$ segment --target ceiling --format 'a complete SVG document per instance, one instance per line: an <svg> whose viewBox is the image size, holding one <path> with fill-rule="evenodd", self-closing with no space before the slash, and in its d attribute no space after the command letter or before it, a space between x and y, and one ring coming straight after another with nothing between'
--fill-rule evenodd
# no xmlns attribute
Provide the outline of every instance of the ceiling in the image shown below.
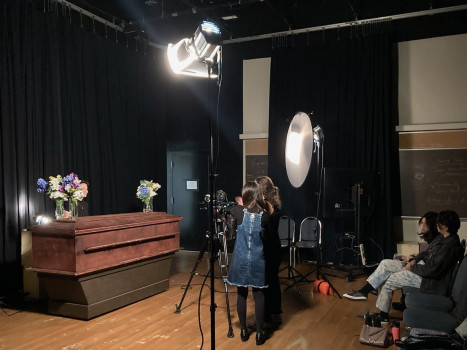
<svg viewBox="0 0 467 350"><path fill-rule="evenodd" d="M151 42L163 44L177 41L181 38L190 36L202 20L208 19L218 24L222 31L224 39L234 39L313 27L415 12L467 4L467 0L281 0L127 0L70 0L68 1L103 18L120 25L128 32L140 31L145 33Z"/></svg>

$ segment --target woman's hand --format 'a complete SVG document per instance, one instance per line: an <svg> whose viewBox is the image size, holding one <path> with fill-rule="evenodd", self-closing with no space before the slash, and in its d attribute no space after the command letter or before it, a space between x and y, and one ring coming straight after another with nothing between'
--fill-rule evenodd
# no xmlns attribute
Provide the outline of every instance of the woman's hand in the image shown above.
<svg viewBox="0 0 467 350"><path fill-rule="evenodd" d="M272 215L274 211L274 207L273 206L269 201L265 200L265 202L267 205L269 214L271 214Z"/></svg>
<svg viewBox="0 0 467 350"><path fill-rule="evenodd" d="M412 260L405 265L405 269L408 271L410 271L412 267L413 266L417 263L416 262L415 260Z"/></svg>

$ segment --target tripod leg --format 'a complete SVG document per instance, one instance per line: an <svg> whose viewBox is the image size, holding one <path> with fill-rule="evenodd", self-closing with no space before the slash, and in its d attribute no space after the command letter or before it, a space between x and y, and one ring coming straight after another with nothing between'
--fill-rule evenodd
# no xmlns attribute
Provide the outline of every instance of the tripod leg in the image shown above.
<svg viewBox="0 0 467 350"><path fill-rule="evenodd" d="M191 282L193 278L196 273L197 268L199 264L202 260L205 252L207 248L209 241L209 235L206 235L202 248L199 253L197 260L191 272L191 274L182 297L180 303L175 305L175 309L174 313L179 314L181 311L181 307L188 290L190 288Z"/></svg>
<svg viewBox="0 0 467 350"><path fill-rule="evenodd" d="M233 338L234 336L234 335L231 318L229 302L228 288L227 281L225 278L224 281L225 292L226 302L226 308L228 320L228 327L229 327L227 336L230 338Z"/></svg>
<svg viewBox="0 0 467 350"><path fill-rule="evenodd" d="M318 276L321 275L322 279L326 281L332 289L338 296L341 300L342 299L341 295L339 293L333 285L326 276L327 275L323 274L319 266L318 267Z"/></svg>
<svg viewBox="0 0 467 350"><path fill-rule="evenodd" d="M227 241L225 236L222 232L218 237L222 238L223 248L223 252L219 252L219 265L221 272L221 278L224 284L225 291L226 305L226 309L228 321L228 332L227 336L230 338L234 338L234 334L231 319L230 308L229 303L228 286L227 281L228 269L229 263L228 258Z"/></svg>

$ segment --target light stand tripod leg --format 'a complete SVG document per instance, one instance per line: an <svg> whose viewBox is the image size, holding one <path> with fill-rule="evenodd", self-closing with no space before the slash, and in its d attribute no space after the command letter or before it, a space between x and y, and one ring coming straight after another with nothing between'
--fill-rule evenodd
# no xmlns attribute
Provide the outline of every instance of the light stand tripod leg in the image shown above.
<svg viewBox="0 0 467 350"><path fill-rule="evenodd" d="M289 286L285 289L285 291L297 284L299 283L306 282L314 282L314 280L308 280L308 276L309 276L316 271L316 279L319 279L320 277L327 282L332 290L337 294L340 299L343 299L337 290L329 280L326 275L322 272L321 267L321 263L318 259L322 259L321 247L320 249L319 247L319 256L318 258L316 262L316 270L314 269L309 272L305 275L300 275L303 277L297 281L295 281L293 285Z"/></svg>
<svg viewBox="0 0 467 350"><path fill-rule="evenodd" d="M284 292L288 290L293 287L295 287L297 291L298 294L301 295L301 292L299 288L298 289L297 279L300 275L300 280L306 278L300 272L293 267L292 266L292 255L293 247L289 247L289 258L288 265L280 270L279 269L279 273L287 269L287 278L286 276L285 278L289 280L293 280L293 283L289 286L285 288ZM284 277L280 277L280 278L284 278Z"/></svg>
<svg viewBox="0 0 467 350"><path fill-rule="evenodd" d="M179 314L181 311L181 307L183 303L185 297L191 285L191 282L195 274L199 264L202 260L205 252L208 246L209 239L209 235L207 234L203 243L202 249L200 251L198 257L192 270L190 276L189 280L185 288L185 290L181 299L180 303L175 305L175 309L174 313Z"/></svg>
<svg viewBox="0 0 467 350"><path fill-rule="evenodd" d="M226 309L228 321L228 327L229 327L227 335L229 338L233 338L234 334L231 319L229 300L228 289L227 277L228 271L228 258L227 241L224 233L220 233L218 237L222 237L223 243L223 254L219 254L219 264L221 272L221 278L224 284L225 291L226 305Z"/></svg>
<svg viewBox="0 0 467 350"><path fill-rule="evenodd" d="M336 294L337 294L340 299L343 299L337 290L329 280L326 275L322 272L318 264L317 276L321 276L323 280L325 280Z"/></svg>
<svg viewBox="0 0 467 350"><path fill-rule="evenodd" d="M229 302L228 290L228 286L227 281L228 280L224 279L224 286L225 290L226 304L228 321L228 325L229 327L227 335L229 338L233 338L234 336L234 335L231 318Z"/></svg>

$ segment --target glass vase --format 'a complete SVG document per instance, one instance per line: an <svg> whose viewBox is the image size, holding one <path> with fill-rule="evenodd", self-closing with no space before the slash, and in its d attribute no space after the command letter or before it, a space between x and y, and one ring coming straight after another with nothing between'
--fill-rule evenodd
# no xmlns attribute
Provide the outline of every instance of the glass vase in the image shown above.
<svg viewBox="0 0 467 350"><path fill-rule="evenodd" d="M78 217L78 204L76 199L70 199L69 206L69 217L67 217L71 220L76 220Z"/></svg>
<svg viewBox="0 0 467 350"><path fill-rule="evenodd" d="M64 215L64 212L63 199L58 199L54 202L56 203L55 212L55 219L58 220L62 219Z"/></svg>
<svg viewBox="0 0 467 350"><path fill-rule="evenodd" d="M144 213L148 213L153 212L153 199L152 197L150 198L144 202L144 206L143 211Z"/></svg>

